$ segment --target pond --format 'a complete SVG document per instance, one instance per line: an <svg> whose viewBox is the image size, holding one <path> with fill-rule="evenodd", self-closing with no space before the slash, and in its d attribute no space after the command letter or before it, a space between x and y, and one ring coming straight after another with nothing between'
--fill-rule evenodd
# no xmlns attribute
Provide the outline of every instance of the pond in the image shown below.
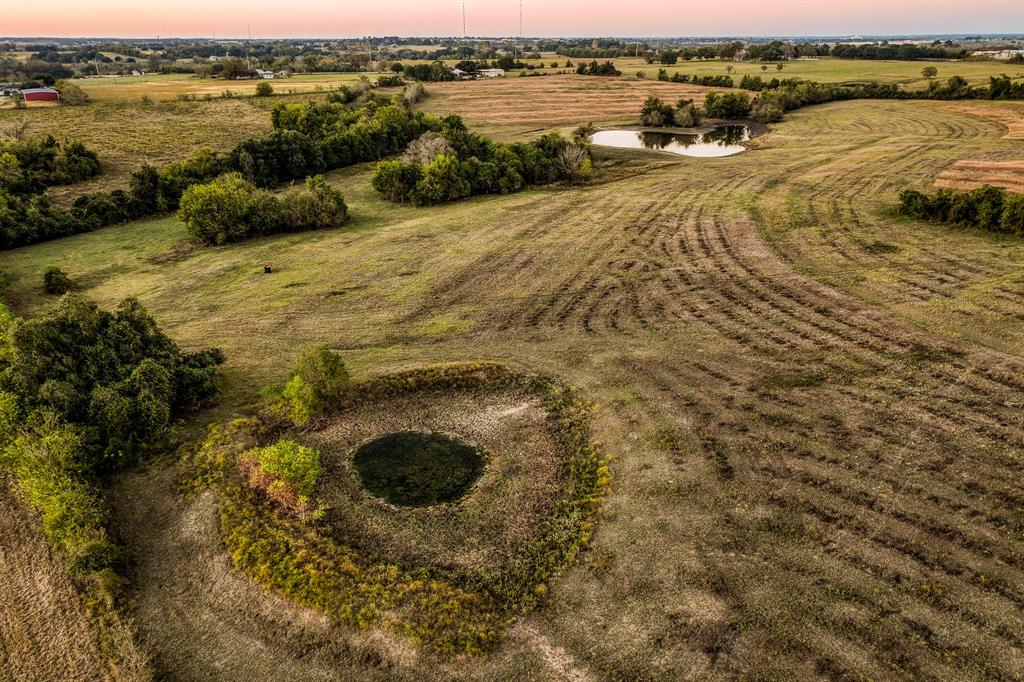
<svg viewBox="0 0 1024 682"><path fill-rule="evenodd" d="M372 494L399 506L426 506L458 499L474 484L484 469L484 459L479 450L468 443L441 433L399 432L383 435L362 445L355 453L354 465L364 486Z"/></svg>
<svg viewBox="0 0 1024 682"><path fill-rule="evenodd" d="M750 130L747 126L737 125L719 126L706 133L681 133L627 130L609 130L596 132L590 139L593 144L620 148L658 150L691 157L717 157L728 156L743 152L747 149L741 143L750 139Z"/></svg>

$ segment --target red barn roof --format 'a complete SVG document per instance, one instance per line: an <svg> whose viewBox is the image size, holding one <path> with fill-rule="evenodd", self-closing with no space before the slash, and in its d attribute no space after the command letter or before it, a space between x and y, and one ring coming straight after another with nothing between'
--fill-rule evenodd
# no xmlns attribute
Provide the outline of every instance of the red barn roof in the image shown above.
<svg viewBox="0 0 1024 682"><path fill-rule="evenodd" d="M25 101L59 101L59 94L57 90L52 88L29 88L21 91Z"/></svg>

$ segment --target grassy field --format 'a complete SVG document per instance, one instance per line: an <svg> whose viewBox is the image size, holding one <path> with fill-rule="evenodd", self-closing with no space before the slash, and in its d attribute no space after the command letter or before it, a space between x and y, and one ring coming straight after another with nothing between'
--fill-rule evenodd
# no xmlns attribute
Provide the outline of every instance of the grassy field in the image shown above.
<svg viewBox="0 0 1024 682"><path fill-rule="evenodd" d="M118 493L119 522L138 561L133 578L139 626L160 670L172 678L325 679L622 679L736 678L1017 679L1024 668L1024 518L1019 484L1023 461L1024 243L971 231L894 218L894 193L904 185L927 187L957 160L1020 160L1024 142L1010 138L1006 120L1019 105L975 103L969 112L938 102L858 101L799 111L736 158L705 160L660 157L650 172L582 189L542 189L422 210L383 203L369 189L369 166L334 173L355 217L345 229L284 236L216 249L184 250L182 225L168 217L0 254L0 268L14 280L4 294L20 313L31 314L51 303L40 289L42 268L57 263L90 295L108 306L127 294L139 297L174 337L188 347L219 344L227 354L224 414L253 400L260 386L283 380L300 349L314 341L331 344L357 374L437 361L486 357L557 374L601 402L596 434L619 459L593 549L554 586L548 606L511 629L508 641L492 656L441 665L381 633L346 634L314 614L263 592L226 568L212 499L180 500L165 466L125 476ZM547 79L505 81L487 110L467 89L430 102L515 136L567 123L554 103L525 114Z"/></svg>
<svg viewBox="0 0 1024 682"><path fill-rule="evenodd" d="M612 60L624 74L632 75L641 70L650 78L656 77L659 68L666 68L670 73L727 75L727 66L733 66L732 76L737 80L744 75L760 75L765 77L796 78L832 83L874 81L899 83L910 88L924 88L929 80L921 76L922 68L933 66L938 69L938 79L946 79L958 74L974 84L986 84L989 77L1006 74L1014 78L1024 78L1024 66L991 61L917 61L861 60L826 58L785 62L782 72L776 71L776 64L768 64L768 70L763 72L759 62L680 62L673 66L649 65L642 59L623 58Z"/></svg>
<svg viewBox="0 0 1024 682"><path fill-rule="evenodd" d="M164 464L125 476L117 491L118 524L138 561L131 576L136 619L158 669L171 679L574 679L1019 679L1024 666L1024 514L1022 510L1024 352L1024 242L894 217L895 192L907 185L927 187L958 161L1002 162L1022 159L1024 145L1005 122L1021 115L1020 104L847 101L795 112L741 155L713 160L658 156L647 172L577 190L540 189L421 210L382 202L370 189L368 165L333 173L355 217L345 229L275 237L219 248L185 249L183 225L169 216L0 254L0 268L12 281L3 293L20 314L32 314L53 303L40 289L43 268L60 264L88 295L109 306L126 295L138 296L172 336L189 348L218 344L227 354L224 404L199 422L253 402L261 385L280 382L302 348L328 342L357 374L428 362L490 358L556 374L601 403L595 434L615 456L615 483L590 551L553 586L547 607L513 627L505 644L491 657L440 663L382 632L349 632L260 589L227 568L212 498L180 499ZM439 91L425 106L457 113L510 138L548 128L625 119L651 83L568 79L518 79ZM553 82L571 92L562 106L544 90Z"/></svg>
<svg viewBox="0 0 1024 682"><path fill-rule="evenodd" d="M229 81L199 78L188 74L153 74L140 76L87 78L75 81L89 96L92 101L102 103L114 102L127 103L139 102L144 96L154 101L172 100L182 96L201 98L207 96L219 97L226 90L241 96L253 95L259 80ZM340 85L358 82L362 73L327 73L323 74L302 74L268 81L277 93L305 93L329 89L337 89ZM373 80L377 74L366 74Z"/></svg>

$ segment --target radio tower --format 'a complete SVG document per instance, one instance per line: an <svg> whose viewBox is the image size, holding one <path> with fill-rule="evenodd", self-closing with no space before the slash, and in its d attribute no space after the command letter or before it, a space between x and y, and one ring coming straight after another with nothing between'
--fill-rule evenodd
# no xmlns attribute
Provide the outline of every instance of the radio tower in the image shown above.
<svg viewBox="0 0 1024 682"><path fill-rule="evenodd" d="M462 0L462 18L463 36L464 42L467 36L466 29L466 13L465 0Z"/></svg>

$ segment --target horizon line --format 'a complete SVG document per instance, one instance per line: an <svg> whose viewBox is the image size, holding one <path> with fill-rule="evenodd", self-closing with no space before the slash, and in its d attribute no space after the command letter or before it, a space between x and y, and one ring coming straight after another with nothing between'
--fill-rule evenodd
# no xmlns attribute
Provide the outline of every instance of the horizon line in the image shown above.
<svg viewBox="0 0 1024 682"><path fill-rule="evenodd" d="M577 34L519 36L513 35L474 35L468 36L446 35L322 35L249 37L244 35L217 37L197 35L137 36L115 35L67 35L63 36L31 35L10 35L0 36L0 41L23 40L59 40L63 39L80 40L198 40L213 42L224 40L259 41L264 40L359 40L389 38L412 39L419 38L440 40L541 39L578 39L582 38L631 39L676 39L699 38L733 39L752 38L910 38L945 37L979 37L1024 39L1024 33L1005 33L958 32L954 33L911 33L817 34L813 33L793 34L732 34L654 35Z"/></svg>

